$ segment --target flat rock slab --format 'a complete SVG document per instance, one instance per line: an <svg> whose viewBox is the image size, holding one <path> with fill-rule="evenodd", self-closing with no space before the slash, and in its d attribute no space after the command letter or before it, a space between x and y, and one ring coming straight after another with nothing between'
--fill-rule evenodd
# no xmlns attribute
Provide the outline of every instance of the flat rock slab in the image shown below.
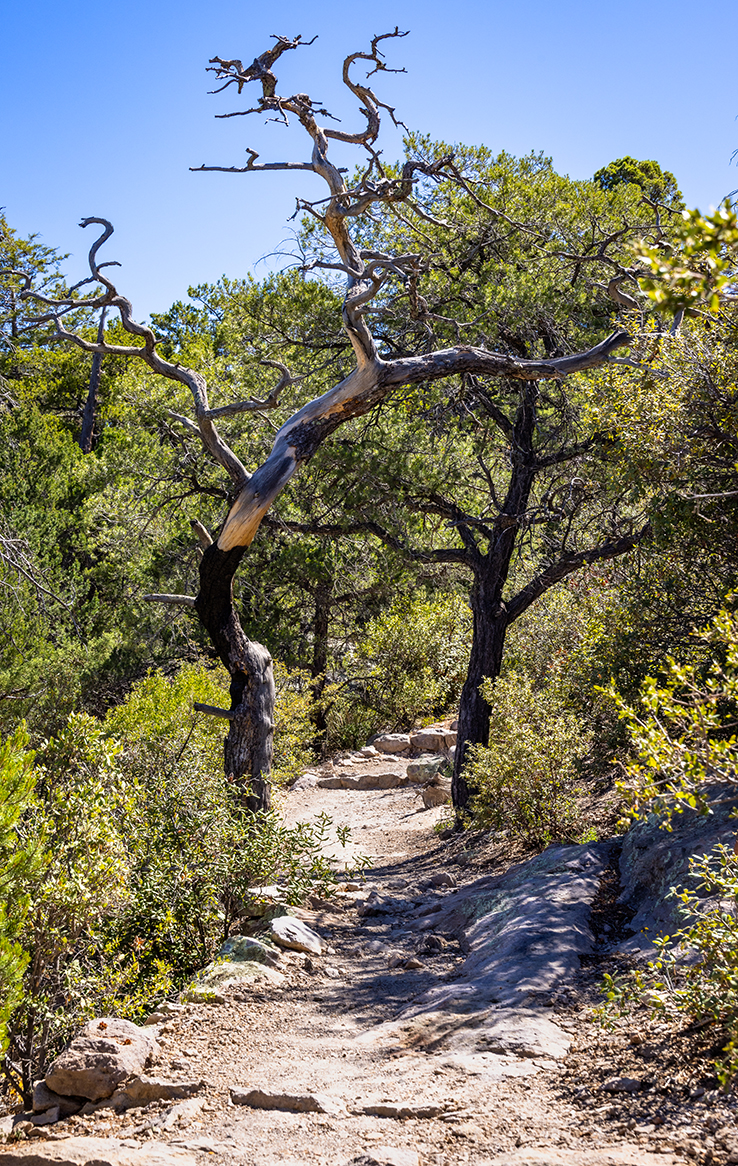
<svg viewBox="0 0 738 1166"><path fill-rule="evenodd" d="M253 1108L302 1113L320 1113L336 1115L346 1111L339 1101L324 1094L315 1093L295 1095L258 1089L248 1090L231 1087L230 1096L234 1105L244 1105Z"/></svg>
<svg viewBox="0 0 738 1166"><path fill-rule="evenodd" d="M561 1060L565 1057L571 1045L571 1037L549 1019L547 1011L542 1009L503 1009L490 1012L474 1030L474 1042L477 1049L503 1055L508 1054L521 1058ZM458 1044L465 1047L469 1045L469 1035L465 1028L451 1037L447 1044L451 1050Z"/></svg>
<svg viewBox="0 0 738 1166"><path fill-rule="evenodd" d="M420 1119L431 1119L437 1117L444 1112L446 1107L432 1104L426 1105L407 1102L376 1102L361 1106L358 1112L371 1116L389 1118L400 1120L411 1118Z"/></svg>
<svg viewBox="0 0 738 1166"><path fill-rule="evenodd" d="M402 787L408 784L408 779L402 772L388 772L357 774L343 774L319 779L318 786L325 789L384 790Z"/></svg>
<svg viewBox="0 0 738 1166"><path fill-rule="evenodd" d="M88 1137L72 1137L53 1141L36 1142L0 1147L0 1165L5 1166L84 1166L196 1166L197 1159L186 1150L172 1148L151 1141L143 1145L128 1145L117 1139L107 1139Z"/></svg>
<svg viewBox="0 0 738 1166"><path fill-rule="evenodd" d="M621 1144L621 1145L597 1148L591 1147L584 1149L526 1147L500 1155L488 1161L487 1166L684 1166L684 1158L668 1154L655 1154L647 1151L636 1145Z"/></svg>
<svg viewBox="0 0 738 1166"><path fill-rule="evenodd" d="M624 888L619 901L627 904L635 913L629 926L635 935L618 945L620 951L637 956L654 957L653 940L660 936L673 933L686 924L681 899L671 894L671 887L695 889L698 880L689 870L690 861L709 852L720 842L732 847L735 836L735 821L732 815L738 808L735 785L711 786L708 796L711 812L707 817L688 809L672 816L670 832L660 828L658 822L645 821L636 824L624 835L620 860L621 883ZM711 901L700 894L702 909L707 909Z"/></svg>
<svg viewBox="0 0 738 1166"><path fill-rule="evenodd" d="M419 919L415 927L463 935L471 951L461 970L461 978L448 985L433 990L414 1004L413 1012L436 1010L449 1003L456 1011L461 1003L472 1008L472 1002L506 1004L520 1003L527 997L570 984L580 967L580 956L592 953L595 941L589 924L591 907L612 851L609 844L554 846L532 859L512 867L502 876L483 878L445 897L431 916Z"/></svg>
<svg viewBox="0 0 738 1166"><path fill-rule="evenodd" d="M126 1082L125 1086L117 1090L105 1104L109 1106L131 1108L144 1106L154 1101L165 1100L181 1100L191 1098L206 1088L205 1081L171 1081L140 1075Z"/></svg>
<svg viewBox="0 0 738 1166"><path fill-rule="evenodd" d="M544 1059L539 1060L530 1058L520 1059L516 1057L490 1053L464 1053L443 1058L439 1065L450 1068L474 1077L482 1077L491 1082L500 1081L513 1077L531 1076L544 1069L551 1069L555 1067L555 1062Z"/></svg>
<svg viewBox="0 0 738 1166"><path fill-rule="evenodd" d="M159 1051L159 1046L151 1029L141 1028L126 1020L106 1017L91 1020L71 1043L70 1047L53 1062L45 1078L46 1084L51 1091L63 1096L80 1097L95 1101L108 1097L127 1079L142 1072L151 1058Z"/></svg>
<svg viewBox="0 0 738 1166"><path fill-rule="evenodd" d="M320 936L309 928L306 923L292 916L279 916L270 922L270 938L281 947L309 954L321 955L323 948L323 944Z"/></svg>
<svg viewBox="0 0 738 1166"><path fill-rule="evenodd" d="M81 1097L65 1097L50 1090L43 1079L35 1082L33 1088L33 1110L37 1113L42 1113L54 1109L58 1109L60 1118L65 1118L77 1113L88 1100Z"/></svg>

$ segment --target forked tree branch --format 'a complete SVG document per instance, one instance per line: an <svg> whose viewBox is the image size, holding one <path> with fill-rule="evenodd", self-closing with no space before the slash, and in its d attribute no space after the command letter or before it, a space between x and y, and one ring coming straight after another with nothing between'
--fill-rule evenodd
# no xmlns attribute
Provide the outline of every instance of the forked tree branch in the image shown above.
<svg viewBox="0 0 738 1166"><path fill-rule="evenodd" d="M343 323L356 357L356 366L342 382L303 406L279 428L267 460L251 476L214 427L214 418L277 407L281 390L297 381L281 363L270 362L281 371L280 381L264 400L252 399L211 409L205 379L200 372L162 358L152 329L134 322L131 305L116 289L97 261L97 252L113 231L109 221L97 218L83 219L83 227L97 222L105 228L89 252L90 276L76 287L98 284L105 290L83 301L73 295L56 301L33 291L27 276L22 296L49 308L35 323L54 323L58 338L72 342L88 352L140 358L156 373L186 385L192 394L196 422L172 413L191 432L197 432L213 457L226 469L239 492L216 542L221 552L249 546L266 512L297 470L311 458L319 445L345 421L364 415L401 386L463 375L526 380L557 379L603 364L618 349L631 343L628 334L619 330L587 351L550 359L524 359L467 345L391 360L381 359L365 318L366 309L388 279L395 277L416 279L423 266L420 255L393 256L358 248L351 236L348 223L378 202L401 202L410 198L418 173L435 180L450 172L460 180L449 156L433 162L406 161L399 179L386 177L373 146L380 127L380 108L393 113L367 86L351 79L351 67L361 60L374 64L373 72L387 71L378 45L388 37L404 35L397 30L374 39L369 53L353 53L344 61L344 81L361 105L367 129L351 135L319 126L315 115L331 116L305 93L280 98L273 67L282 54L304 44L300 38L281 38L246 69L240 61L215 58L211 63L223 89L235 84L239 92L254 80L262 87L255 111L276 113L280 120L295 116L312 141L311 162L299 165L323 177L329 192L320 213L310 204L333 239L347 283L343 306ZM82 308L117 307L124 329L142 343L134 346L97 344L64 327L65 316ZM349 190L340 169L327 157L330 139L359 145L369 152L369 166L360 182ZM471 543L460 555L472 554L473 537L461 522L458 532ZM253 150L246 170L266 168L273 164L254 165ZM505 430L507 421L498 415L495 419Z"/></svg>

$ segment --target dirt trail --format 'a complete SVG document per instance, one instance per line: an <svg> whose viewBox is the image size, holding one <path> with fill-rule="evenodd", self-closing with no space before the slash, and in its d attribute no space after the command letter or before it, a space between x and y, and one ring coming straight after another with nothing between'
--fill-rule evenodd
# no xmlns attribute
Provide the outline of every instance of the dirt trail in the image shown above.
<svg viewBox="0 0 738 1166"><path fill-rule="evenodd" d="M702 1163L729 1161L716 1144L708 1145L709 1128L734 1120L727 1107L675 1108L671 1118L653 1124L656 1102L599 1093L591 1086L591 1072L598 1068L600 1080L612 1071L611 1037L598 1035L590 1019L592 973L584 970L581 985L572 984L556 1016L575 1042L566 1060L544 1062L492 1056L488 1067L463 1068L441 1050L388 1047L371 1039L377 1027L429 988L457 978L465 954L456 938L413 931L402 916L358 914L356 899L365 900L372 889L420 907L455 892L432 883L435 875L460 885L488 872L490 860L503 870L511 859L498 851L476 859L458 839L442 842L432 830L443 811L422 809L417 789L329 790L314 787L298 789L285 796L286 821L311 821L326 811L338 826L351 826L354 850L370 856L372 864L360 894L347 893L328 909L304 910L303 917L329 946L321 958L287 954L284 984L228 989L225 1003L193 1006L160 1027L162 1054L155 1072L205 1079L207 1093L166 1128L171 1105L162 1102L118 1116L106 1110L58 1124L57 1131L158 1141L187 1148L197 1160L228 1164L387 1163L481 1166L518 1147L571 1147L584 1155L529 1158L537 1163L669 1163L684 1160L673 1151ZM325 1093L336 1103L336 1114L284 1112L232 1105L228 1091L235 1087L295 1094ZM383 1105L405 1107L406 1116L379 1116L362 1110ZM398 768L394 758L364 766L362 771ZM610 1147L600 1159L596 1147Z"/></svg>

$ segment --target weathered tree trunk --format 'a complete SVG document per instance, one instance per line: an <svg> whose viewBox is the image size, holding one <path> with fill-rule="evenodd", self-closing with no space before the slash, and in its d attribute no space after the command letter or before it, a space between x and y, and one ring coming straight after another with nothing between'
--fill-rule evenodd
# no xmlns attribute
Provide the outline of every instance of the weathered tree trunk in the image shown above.
<svg viewBox="0 0 738 1166"><path fill-rule="evenodd" d="M224 552L214 543L205 549L200 566L200 590L195 603L196 610L230 676L231 716L229 732L224 743L225 774L240 788L245 806L252 811L268 810L271 803L270 775L273 743L275 690L271 655L264 646L248 640L241 626L233 601L232 581L246 548L238 547Z"/></svg>
<svg viewBox="0 0 738 1166"><path fill-rule="evenodd" d="M508 623L506 610L499 600L499 580L483 576L476 579L470 597L473 614L473 634L469 667L460 698L457 739L458 743L455 759L452 792L453 803L457 811L464 812L476 790L468 784L464 768L469 745L488 743L490 716L489 707L478 689L485 678L496 678L500 672Z"/></svg>
<svg viewBox="0 0 738 1166"><path fill-rule="evenodd" d="M93 438L99 398L99 389L102 361L102 354L98 351L93 357L87 397L83 414L82 425L79 444L83 453L91 453L93 446ZM106 313L106 309L102 308L98 329L97 340L98 345L102 345L104 341L104 329Z"/></svg>

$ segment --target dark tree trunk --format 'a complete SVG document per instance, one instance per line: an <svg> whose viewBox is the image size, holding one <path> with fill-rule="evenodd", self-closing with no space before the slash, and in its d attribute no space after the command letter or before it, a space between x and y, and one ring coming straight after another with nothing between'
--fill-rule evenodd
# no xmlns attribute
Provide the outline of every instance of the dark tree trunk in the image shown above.
<svg viewBox="0 0 738 1166"><path fill-rule="evenodd" d="M269 810L271 802L270 776L273 744L275 689L271 656L264 646L248 640L241 626L233 602L232 581L246 548L239 547L223 551L214 543L205 549L200 566L200 590L194 606L230 676L231 714L230 729L224 743L225 773L239 786L246 808L255 811Z"/></svg>
<svg viewBox="0 0 738 1166"><path fill-rule="evenodd" d="M503 595L518 534L520 521L526 512L536 472L534 448L539 390L537 382L528 380L521 387L515 418L509 432L511 448L511 472L506 496L494 525L494 531L486 556L474 551L472 559L475 578L470 597L473 616L473 636L469 668L460 699L457 742L452 789L453 804L459 814L465 811L476 790L468 784L463 772L468 745L488 743L490 717L489 708L478 689L485 678L497 678L500 673L509 618ZM465 542L471 542L472 531L459 528Z"/></svg>
<svg viewBox="0 0 738 1166"><path fill-rule="evenodd" d="M470 598L473 614L473 634L469 667L460 698L458 721L457 746L452 787L452 799L456 810L464 812L476 790L467 783L464 767L468 745L488 743L490 716L489 707L478 689L485 678L495 678L500 674L507 626L507 614L499 599L499 579L481 576L476 579Z"/></svg>
<svg viewBox="0 0 738 1166"><path fill-rule="evenodd" d="M83 453L92 452L94 428L97 414L102 358L102 354L96 353L93 357L87 397L83 414L82 425L79 444ZM104 341L104 328L106 311L104 307L101 313L98 330L97 343L101 345Z"/></svg>

